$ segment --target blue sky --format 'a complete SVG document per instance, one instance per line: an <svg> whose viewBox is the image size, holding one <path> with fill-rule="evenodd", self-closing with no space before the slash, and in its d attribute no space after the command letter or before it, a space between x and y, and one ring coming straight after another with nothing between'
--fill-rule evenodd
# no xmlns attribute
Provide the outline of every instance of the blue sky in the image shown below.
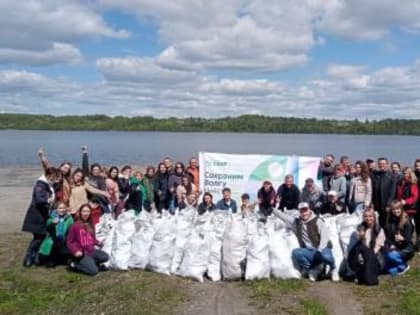
<svg viewBox="0 0 420 315"><path fill-rule="evenodd" d="M248 114L346 119L420 118L420 3L416 0L408 0L398 8L392 0L281 0L214 0L210 1L194 0L162 1L142 0L50 0L12 1L0 0L0 112L32 113L62 115L70 114L149 115L157 117L218 117Z"/></svg>

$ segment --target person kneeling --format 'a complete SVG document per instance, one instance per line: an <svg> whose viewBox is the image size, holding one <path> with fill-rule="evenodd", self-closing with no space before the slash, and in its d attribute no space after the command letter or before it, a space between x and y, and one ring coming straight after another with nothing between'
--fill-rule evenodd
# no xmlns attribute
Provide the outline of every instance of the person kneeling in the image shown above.
<svg viewBox="0 0 420 315"><path fill-rule="evenodd" d="M109 260L108 254L101 250L95 249L95 245L102 246L103 244L97 240L96 241L94 228L91 221L91 208L89 204L83 204L79 211L79 218L71 227L68 234L66 244L67 242L67 247L72 257L71 259L70 268L73 270L94 276L101 270L106 270L103 264L104 263Z"/></svg>
<svg viewBox="0 0 420 315"><path fill-rule="evenodd" d="M386 250L385 257L385 267L387 272L392 275L395 275L399 273L405 273L409 268L407 261L413 257L415 252L414 246L412 241L413 227L407 214L403 209L402 203L395 199L391 204L391 209L388 213L385 229L386 239L385 246Z"/></svg>
<svg viewBox="0 0 420 315"><path fill-rule="evenodd" d="M41 244L38 254L39 254L40 261L48 267L54 267L60 264L66 264L69 258L69 253L66 246L66 237L70 228L73 223L73 218L68 212L66 204L60 201L57 205L57 209L52 212L46 223L47 227L46 228L48 233Z"/></svg>
<svg viewBox="0 0 420 315"><path fill-rule="evenodd" d="M372 207L368 207L363 213L363 222L358 226L357 231L352 235L352 239L356 239L355 245L350 250L348 257L348 264L350 268L355 274L356 280L359 284L374 285L378 285L378 276L383 268L382 252L385 241L385 234L383 230L377 222L375 213Z"/></svg>
<svg viewBox="0 0 420 315"><path fill-rule="evenodd" d="M332 244L329 239L329 231L323 220L310 209L308 203L302 202L298 204L299 213L299 217L295 219L290 220L290 217L280 211L275 211L275 214L279 216L285 221L292 224L291 226L296 235L300 245L300 248L295 248L292 252L292 258L294 263L301 271L304 276L308 276L310 281L316 281L327 265L331 272L331 277L332 281L339 281L338 271L335 266L335 262L332 253Z"/></svg>

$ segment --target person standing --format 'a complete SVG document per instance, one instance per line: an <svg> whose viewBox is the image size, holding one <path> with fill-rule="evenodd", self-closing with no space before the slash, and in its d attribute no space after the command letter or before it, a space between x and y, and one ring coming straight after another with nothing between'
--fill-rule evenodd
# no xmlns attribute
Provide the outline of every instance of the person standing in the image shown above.
<svg viewBox="0 0 420 315"><path fill-rule="evenodd" d="M23 264L24 267L30 267L34 263L38 263L37 254L40 246L47 233L46 223L52 206L55 201L55 193L53 187L54 184L60 182L62 174L57 168L49 167L45 172L45 174L40 177L35 184L32 195L32 199L23 222L22 231L33 233L33 238L28 247L26 253Z"/></svg>
<svg viewBox="0 0 420 315"><path fill-rule="evenodd" d="M352 213L355 211L361 211L370 205L372 200L372 182L370 176L369 170L366 164L362 161L357 161L355 164L356 172L356 176L351 180L349 196L349 212Z"/></svg>
<svg viewBox="0 0 420 315"><path fill-rule="evenodd" d="M391 201L395 199L396 185L394 178L389 170L387 158L382 157L378 159L378 170L374 171L372 177L372 201L374 208L379 214L379 222L382 228L384 227L386 219L386 214L387 208L390 205Z"/></svg>
<svg viewBox="0 0 420 315"><path fill-rule="evenodd" d="M325 193L329 191L330 189L330 180L333 174L334 174L334 170L333 165L335 158L333 154L326 154L324 158L320 163L320 164L318 168L318 174L317 176L318 180L322 180L322 188Z"/></svg>

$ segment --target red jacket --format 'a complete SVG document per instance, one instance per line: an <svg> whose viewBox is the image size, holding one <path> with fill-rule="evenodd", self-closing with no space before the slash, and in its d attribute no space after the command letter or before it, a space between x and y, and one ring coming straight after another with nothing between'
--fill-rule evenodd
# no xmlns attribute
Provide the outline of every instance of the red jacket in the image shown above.
<svg viewBox="0 0 420 315"><path fill-rule="evenodd" d="M411 209L415 209L418 198L418 188L416 183L411 183L403 179L398 183L396 191L396 199L401 201L403 200L405 201L405 205L404 207L406 210Z"/></svg>
<svg viewBox="0 0 420 315"><path fill-rule="evenodd" d="M80 250L84 255L89 255L89 256L93 253L95 245L98 245L99 243L96 239L94 234L85 228L80 222L81 221L76 221L71 227L69 231L67 236L66 243L68 249L73 256Z"/></svg>

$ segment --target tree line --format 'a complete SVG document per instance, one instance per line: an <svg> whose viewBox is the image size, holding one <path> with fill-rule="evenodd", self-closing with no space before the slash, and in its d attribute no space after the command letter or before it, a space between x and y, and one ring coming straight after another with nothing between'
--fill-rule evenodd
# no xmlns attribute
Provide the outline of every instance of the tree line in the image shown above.
<svg viewBox="0 0 420 315"><path fill-rule="evenodd" d="M369 121L349 120L340 120L305 118L273 117L258 115L244 115L237 117L229 117L213 119L201 118L156 118L149 116L126 117L122 116L111 117L104 115L70 116L37 115L25 114L7 114L0 114L0 129L37 130L104 130L127 131L164 131L187 132L244 132L267 133L323 133L346 134L384 134L407 135L420 135L420 119L389 119Z"/></svg>

